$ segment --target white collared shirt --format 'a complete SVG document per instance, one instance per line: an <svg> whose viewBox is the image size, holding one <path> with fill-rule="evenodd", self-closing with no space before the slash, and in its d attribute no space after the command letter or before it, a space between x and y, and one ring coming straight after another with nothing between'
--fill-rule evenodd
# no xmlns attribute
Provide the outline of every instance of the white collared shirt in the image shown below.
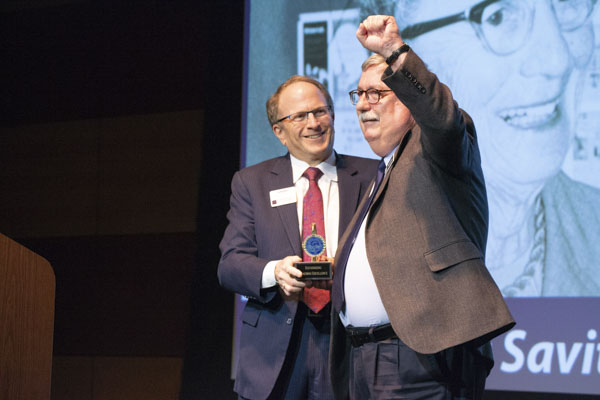
<svg viewBox="0 0 600 400"><path fill-rule="evenodd" d="M339 224L339 194L337 170L335 164L336 157L333 152L327 159L316 166L324 173L318 180L318 186L322 193L325 222L325 236L327 256L334 257L337 249ZM302 176L306 169L310 167L309 164L295 157L290 154L293 181L296 191L296 200L299 231L300 237L302 234L302 225L303 199L309 187L309 182L307 178ZM262 288L268 288L276 285L274 272L275 266L279 260L273 260L266 264L262 276Z"/></svg>
<svg viewBox="0 0 600 400"><path fill-rule="evenodd" d="M366 222L369 216L368 213L362 222L354 244L350 252L345 271L344 284L345 312L340 312L339 315L344 326L352 325L354 327L367 327L389 323L389 317L384 307L375 282L367 256L366 248L365 233ZM392 163L395 152L397 147L383 159L386 164L386 175Z"/></svg>

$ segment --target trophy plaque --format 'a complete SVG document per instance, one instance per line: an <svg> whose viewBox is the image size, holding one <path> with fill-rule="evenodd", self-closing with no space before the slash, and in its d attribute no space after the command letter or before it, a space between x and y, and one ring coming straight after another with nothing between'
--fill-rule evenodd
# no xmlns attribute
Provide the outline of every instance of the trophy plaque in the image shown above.
<svg viewBox="0 0 600 400"><path fill-rule="evenodd" d="M316 233L316 224L312 223L312 234L306 237L302 244L303 251L309 256L312 261L295 263L295 267L302 271L302 276L301 280L331 280L332 278L331 262L325 261L317 261L320 256L325 253L326 246L324 238Z"/></svg>

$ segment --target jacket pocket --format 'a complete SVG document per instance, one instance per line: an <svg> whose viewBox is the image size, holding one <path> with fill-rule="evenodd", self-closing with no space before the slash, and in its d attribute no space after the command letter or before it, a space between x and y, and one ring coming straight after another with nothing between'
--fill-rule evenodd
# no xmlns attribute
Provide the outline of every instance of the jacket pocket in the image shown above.
<svg viewBox="0 0 600 400"><path fill-rule="evenodd" d="M436 272L440 271L452 266L468 260L482 258L481 252L479 250L470 240L462 240L460 241L450 243L438 249L425 253L424 257L431 271Z"/></svg>
<svg viewBox="0 0 600 400"><path fill-rule="evenodd" d="M251 305L251 303L247 303L242 314L241 319L243 323L249 325L253 327L256 327L262 310L256 308Z"/></svg>

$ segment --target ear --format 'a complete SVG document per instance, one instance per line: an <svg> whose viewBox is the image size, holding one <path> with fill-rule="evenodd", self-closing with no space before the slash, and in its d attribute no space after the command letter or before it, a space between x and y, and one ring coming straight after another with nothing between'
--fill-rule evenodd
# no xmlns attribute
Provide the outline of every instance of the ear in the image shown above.
<svg viewBox="0 0 600 400"><path fill-rule="evenodd" d="M282 145L286 146L285 134L282 128L277 124L273 124L272 127L273 132L275 136L279 139L282 144Z"/></svg>

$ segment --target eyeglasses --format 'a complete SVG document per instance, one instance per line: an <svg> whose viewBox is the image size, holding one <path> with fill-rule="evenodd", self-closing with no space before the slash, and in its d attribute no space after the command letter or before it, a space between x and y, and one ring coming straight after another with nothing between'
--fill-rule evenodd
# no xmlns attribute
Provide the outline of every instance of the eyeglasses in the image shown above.
<svg viewBox="0 0 600 400"><path fill-rule="evenodd" d="M363 94L366 94L366 99L369 104L377 104L380 100L382 96L382 93L389 92L393 90L380 90L372 88L365 90L356 89L358 90L353 90L349 92L350 99L353 105L357 104Z"/></svg>
<svg viewBox="0 0 600 400"><path fill-rule="evenodd" d="M276 124L286 119L288 119L295 123L299 123L303 122L307 120L309 114L313 114L316 119L320 119L330 115L331 107L329 106L324 106L308 111L303 111L294 113L283 117L276 121Z"/></svg>
<svg viewBox="0 0 600 400"><path fill-rule="evenodd" d="M528 36L533 24L534 4L538 1L508 0L486 0L474 5L465 11L445 17L408 26L400 32L403 39L410 39L442 27L463 21L468 21L475 31L478 37L491 52L500 55L506 55L514 52L522 47ZM592 12L597 0L551 0L552 9L561 30L565 32L573 31L584 24Z"/></svg>

